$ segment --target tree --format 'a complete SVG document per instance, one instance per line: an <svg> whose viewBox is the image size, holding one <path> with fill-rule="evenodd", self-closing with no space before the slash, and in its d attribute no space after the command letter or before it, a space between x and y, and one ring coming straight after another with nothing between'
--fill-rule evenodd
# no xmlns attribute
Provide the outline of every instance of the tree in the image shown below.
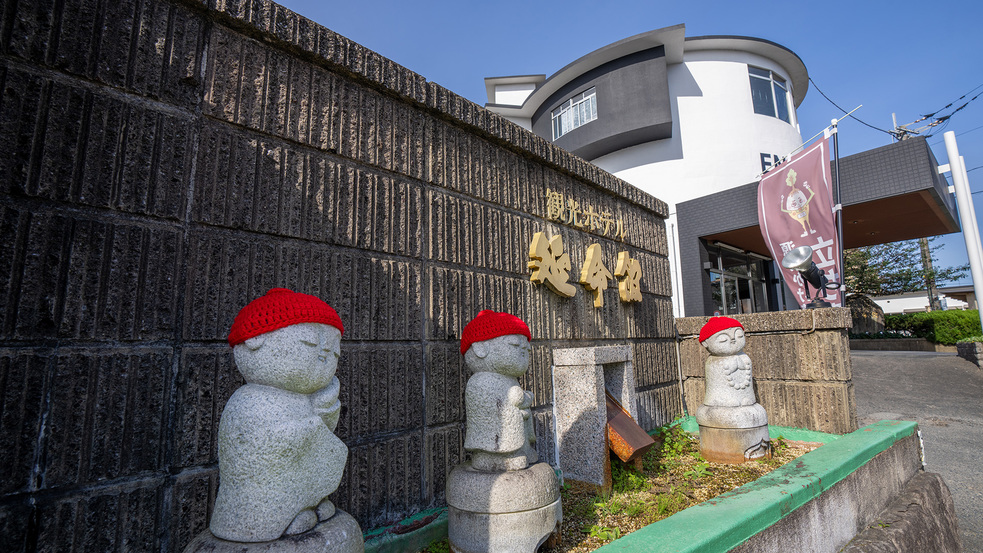
<svg viewBox="0 0 983 553"><path fill-rule="evenodd" d="M922 248L918 240L905 241L844 250L845 282L848 292L876 296L895 294L925 290L928 282L930 287L934 287L934 283L954 280L964 277L968 269L968 265L940 268L936 256L928 255L931 262L923 263ZM938 237L928 238L928 251L931 255L932 244Z"/></svg>

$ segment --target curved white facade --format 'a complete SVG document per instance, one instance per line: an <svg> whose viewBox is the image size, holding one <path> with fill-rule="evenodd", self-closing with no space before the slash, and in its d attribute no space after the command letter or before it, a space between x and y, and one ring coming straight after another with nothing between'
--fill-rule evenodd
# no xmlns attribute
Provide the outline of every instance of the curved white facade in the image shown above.
<svg viewBox="0 0 983 553"><path fill-rule="evenodd" d="M798 127L775 117L753 113L747 65L769 69L789 80L788 73L775 62L757 55L731 51L700 51L685 55L683 63L667 68L673 123L672 137L623 149L592 160L595 164L670 204L670 212L675 203L714 193L757 180L762 172L761 154L784 156L802 144ZM792 124L796 122L793 107L791 113Z"/></svg>
<svg viewBox="0 0 983 553"><path fill-rule="evenodd" d="M660 99L653 103L654 109L664 109L667 114L657 116L646 132L625 132L602 154L591 158L584 153L592 151L591 121L573 150L609 172L668 203L670 215L667 226L673 281L673 304L677 317L683 314L678 237L675 205L683 202L754 182L772 162L795 151L802 143L794 108L802 102L809 84L805 66L793 52L768 41L744 37L701 37L686 39L682 24L631 37L600 49L573 62L553 76L503 77L486 79L490 109L551 140L536 122L567 94L597 84L598 121L606 117L631 122L634 113L626 113L634 95L650 92L643 87L611 92L606 99L602 94L605 77L619 83L632 83L632 72L645 71L644 78L663 82L651 82L652 90ZM754 113L749 67L770 71L787 85L788 122L775 116ZM596 143L617 134L617 129L606 128ZM647 52L657 53L644 59L647 66L632 61ZM529 83L535 86L520 87L525 79Z"/></svg>

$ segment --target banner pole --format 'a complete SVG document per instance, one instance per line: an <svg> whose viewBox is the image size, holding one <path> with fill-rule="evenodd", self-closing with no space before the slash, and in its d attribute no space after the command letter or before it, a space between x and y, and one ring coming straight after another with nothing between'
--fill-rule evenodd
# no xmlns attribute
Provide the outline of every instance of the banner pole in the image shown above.
<svg viewBox="0 0 983 553"><path fill-rule="evenodd" d="M948 131L943 134L957 203L958 216L966 247L968 260L978 307L983 296L983 252L977 226L973 220L975 210L973 206L971 193L962 157L959 153L954 131ZM981 324L983 326L983 309L977 309Z"/></svg>
<svg viewBox="0 0 983 553"><path fill-rule="evenodd" d="M833 118L831 126L833 138L834 168L833 174L834 184L834 213L836 220L836 227L838 242L838 257L839 275L837 275L840 284L839 289L841 306L846 307L845 296L846 291L845 279L844 244L840 180L839 165L838 142L838 120Z"/></svg>

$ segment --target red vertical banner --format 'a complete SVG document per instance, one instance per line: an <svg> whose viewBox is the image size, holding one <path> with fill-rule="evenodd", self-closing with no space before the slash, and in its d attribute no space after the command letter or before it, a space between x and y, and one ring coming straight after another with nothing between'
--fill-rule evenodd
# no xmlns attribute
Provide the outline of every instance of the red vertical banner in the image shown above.
<svg viewBox="0 0 983 553"><path fill-rule="evenodd" d="M799 272L781 267L781 261L788 252L798 247L808 245L813 249L813 260L819 268L824 270L829 281L841 281L838 260L839 245L833 210L833 200L829 158L828 139L824 138L806 148L799 154L766 173L760 181L758 191L758 214L761 231L771 255L782 271L786 283L802 308L808 302L805 282ZM838 308L842 303L839 290L828 290L826 300ZM810 288L809 292L814 297L821 292Z"/></svg>

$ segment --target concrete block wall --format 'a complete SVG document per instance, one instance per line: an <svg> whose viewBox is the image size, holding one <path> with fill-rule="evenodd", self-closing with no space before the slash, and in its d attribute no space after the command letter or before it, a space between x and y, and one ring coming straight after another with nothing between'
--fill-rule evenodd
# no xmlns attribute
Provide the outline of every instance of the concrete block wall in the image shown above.
<svg viewBox="0 0 983 553"><path fill-rule="evenodd" d="M744 327L747 335L745 352L751 358L756 398L767 411L770 424L841 434L851 432L857 428L856 404L853 390L848 331L852 324L849 307L761 313L734 316ZM681 337L680 352L685 400L688 412L692 414L703 402L705 390L705 363L710 353L698 342L699 331L710 317L689 317L676 320Z"/></svg>
<svg viewBox="0 0 983 553"><path fill-rule="evenodd" d="M542 455L553 458L550 352L553 348L633 343L641 423L651 429L682 411L676 374L663 203L408 70L268 0L9 0L0 9L0 307L0 551L180 551L206 524L217 486L216 432L224 402L242 382L224 339L237 310L272 287L284 286L322 297L338 311L346 325L339 370L343 409L337 434L350 446L350 458L335 501L368 529L443 503L444 477L462 459L465 370L457 347L462 328L481 308L511 311L529 323L534 337L534 364L521 384L536 393L535 420ZM612 280L602 309L594 309L584 287L567 300L529 281L528 247L535 232L561 235L577 274L589 244L600 243L609 271L622 250L641 262L643 302L624 305ZM629 226L625 242L546 220L546 188L611 213Z"/></svg>

